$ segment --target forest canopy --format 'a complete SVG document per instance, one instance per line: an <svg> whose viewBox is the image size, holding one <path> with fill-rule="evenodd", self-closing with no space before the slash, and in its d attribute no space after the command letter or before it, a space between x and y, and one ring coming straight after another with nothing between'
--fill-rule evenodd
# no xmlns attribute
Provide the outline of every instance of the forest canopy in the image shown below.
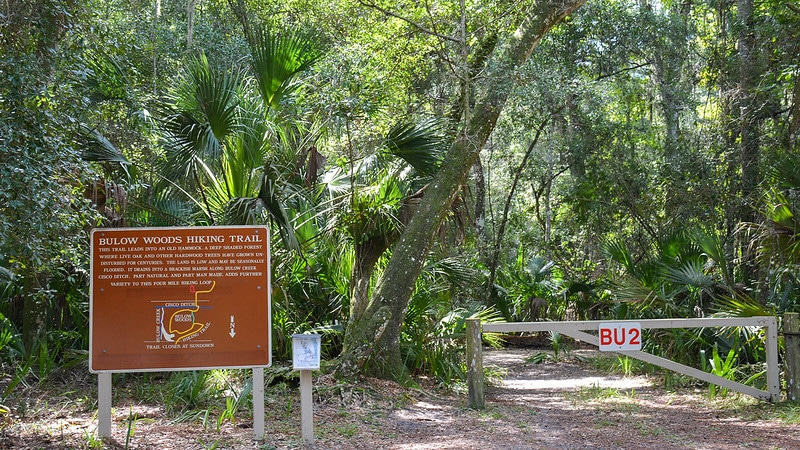
<svg viewBox="0 0 800 450"><path fill-rule="evenodd" d="M291 356L291 334L310 331L324 334L324 351L342 377L370 375L401 379L424 374L446 383L462 379L464 319L496 321L661 318L777 314L798 310L800 150L800 7L792 1L693 2L606 0L399 3L370 0L259 2L254 0L155 2L15 0L0 6L0 360L21 378L46 375L52 365L69 363L88 348L89 234L93 228L268 224L272 233L273 354L280 361ZM650 341L659 352L696 364L701 349L732 340L700 329L693 337L671 335ZM675 342L692 342L689 352Z"/></svg>

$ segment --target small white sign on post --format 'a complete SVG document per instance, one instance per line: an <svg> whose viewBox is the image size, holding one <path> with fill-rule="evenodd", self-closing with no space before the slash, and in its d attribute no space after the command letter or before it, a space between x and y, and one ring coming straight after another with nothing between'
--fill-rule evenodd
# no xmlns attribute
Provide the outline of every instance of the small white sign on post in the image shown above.
<svg viewBox="0 0 800 450"><path fill-rule="evenodd" d="M320 366L321 342L321 335L315 334L294 334L292 337L293 355L293 369L300 372L301 421L301 432L303 440L308 444L314 442L313 429L313 407L312 384L312 370L318 370Z"/></svg>
<svg viewBox="0 0 800 450"><path fill-rule="evenodd" d="M639 351L642 347L642 336L640 323L636 322L604 322L599 324L598 347L600 351Z"/></svg>
<svg viewBox="0 0 800 450"><path fill-rule="evenodd" d="M293 352L293 370L318 370L320 367L321 341L321 335L317 334L295 334L292 336Z"/></svg>

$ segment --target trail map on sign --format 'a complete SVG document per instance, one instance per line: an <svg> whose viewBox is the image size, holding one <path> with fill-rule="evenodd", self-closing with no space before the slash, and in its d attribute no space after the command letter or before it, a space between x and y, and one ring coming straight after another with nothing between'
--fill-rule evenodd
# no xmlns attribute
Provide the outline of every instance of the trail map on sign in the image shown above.
<svg viewBox="0 0 800 450"><path fill-rule="evenodd" d="M156 316L160 321L161 329L161 339L170 342L179 342L185 339L190 340L198 336L206 329L210 326L210 323L197 322L196 313L201 310L199 295L212 292L217 282L213 281L210 290L198 291L193 284L189 286L189 292L195 295L193 304L188 307L185 305L173 305L168 302L163 306L158 306ZM178 309L169 316L168 327L165 327L163 318L168 315L166 311L170 309Z"/></svg>

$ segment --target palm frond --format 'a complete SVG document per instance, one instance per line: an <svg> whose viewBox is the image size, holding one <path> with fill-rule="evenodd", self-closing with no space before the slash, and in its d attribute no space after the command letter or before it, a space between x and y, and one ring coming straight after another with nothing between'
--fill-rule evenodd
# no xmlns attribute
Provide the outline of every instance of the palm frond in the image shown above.
<svg viewBox="0 0 800 450"><path fill-rule="evenodd" d="M183 202L173 197L158 199L147 202L142 202L134 200L130 200L128 206L131 211L132 221L139 226L161 227L166 226L189 226L195 224L194 217L197 210L193 208L185 202Z"/></svg>
<svg viewBox="0 0 800 450"><path fill-rule="evenodd" d="M128 88L130 83L122 67L116 59L103 50L97 48L85 51L81 58L85 67L90 70L83 72L85 76L83 83L83 87L87 89L89 93L89 98L95 103L112 100L130 101L131 97Z"/></svg>
<svg viewBox="0 0 800 450"><path fill-rule="evenodd" d="M259 198L240 197L230 199L224 206L219 217L218 223L229 225L250 225L263 223L264 219L263 214L264 209L262 200Z"/></svg>
<svg viewBox="0 0 800 450"><path fill-rule="evenodd" d="M351 185L351 179L349 175L339 167L335 167L330 170L325 171L320 179L320 180L324 187L328 197L332 199L334 198L338 198L347 193Z"/></svg>
<svg viewBox="0 0 800 450"><path fill-rule="evenodd" d="M235 130L237 123L238 92L241 84L241 77L239 73L227 71L223 72L212 69L205 55L203 53L188 63L189 82L184 85L183 97L189 101L190 111L197 111L204 119L216 139L220 141Z"/></svg>
<svg viewBox="0 0 800 450"><path fill-rule="evenodd" d="M778 232L796 234L800 231L800 224L795 213L794 206L785 193L774 190L766 192L765 199L766 207L762 212L770 223Z"/></svg>
<svg viewBox="0 0 800 450"><path fill-rule="evenodd" d="M719 235L715 232L709 232L695 231L691 239L699 245L703 252L710 260L723 278L726 286L732 287L733 283L729 268L728 259L726 255L723 243Z"/></svg>
<svg viewBox="0 0 800 450"><path fill-rule="evenodd" d="M460 258L454 257L448 257L429 262L424 268L423 273L423 278L445 280L451 286L467 287L477 282L481 277L480 272Z"/></svg>
<svg viewBox="0 0 800 450"><path fill-rule="evenodd" d="M188 178L198 171L197 163L201 161L210 164L218 161L223 151L222 142L238 130L240 121L238 115L239 92L241 85L241 75L236 72L221 72L212 68L205 56L201 55L189 61L186 75L170 98L169 104L164 106L166 115L160 124L166 133L164 140L166 152L165 159L161 164L162 174L171 179Z"/></svg>
<svg viewBox="0 0 800 450"><path fill-rule="evenodd" d="M548 261L542 257L532 257L528 262L526 269L527 272L531 274L536 282L542 281L550 276L552 269L555 265L554 261Z"/></svg>
<svg viewBox="0 0 800 450"><path fill-rule="evenodd" d="M295 235L293 227L283 201L283 197L277 180L267 174L263 174L261 180L261 185L259 191L258 197L263 203L264 208L268 211L270 218L276 225L283 241L287 248L299 251L300 247Z"/></svg>
<svg viewBox="0 0 800 450"><path fill-rule="evenodd" d="M432 176L438 170L445 148L445 143L440 122L433 120L426 120L421 122L400 122L392 127L385 138L383 145L389 153L403 160L410 165L422 176Z"/></svg>
<svg viewBox="0 0 800 450"><path fill-rule="evenodd" d="M616 300L624 302L634 302L639 303L652 301L653 299L658 297L657 293L653 289L653 288L644 284L639 280L629 275L626 275L616 283L614 293Z"/></svg>
<svg viewBox="0 0 800 450"><path fill-rule="evenodd" d="M777 154L771 159L771 163L766 167L766 176L773 181L778 189L785 190L800 190L800 153L788 151Z"/></svg>
<svg viewBox="0 0 800 450"><path fill-rule="evenodd" d="M177 112L166 117L162 122L162 126L166 133L164 138L165 158L158 163L160 174L171 180L184 179L190 180L198 170L198 162L205 161L215 161L221 155L221 146L208 126L197 119L188 112Z"/></svg>
<svg viewBox="0 0 800 450"><path fill-rule="evenodd" d="M304 32L297 28L285 31L281 31L268 27L254 30L248 38L252 60L252 67L257 81L258 89L266 105L271 108L276 108L283 97L287 96L299 86L298 79L299 74L309 69L322 56L318 36Z"/></svg>
<svg viewBox="0 0 800 450"><path fill-rule="evenodd" d="M747 317L768 316L775 315L775 310L762 304L748 295L737 294L733 296L718 299L715 303L713 317Z"/></svg>
<svg viewBox="0 0 800 450"><path fill-rule="evenodd" d="M610 260L619 263L625 269L628 274L632 275L636 273L636 266L628 248L624 243L618 240L607 240L601 243L600 249L603 255Z"/></svg>
<svg viewBox="0 0 800 450"><path fill-rule="evenodd" d="M752 245L756 249L760 263L766 267L779 267L783 265L795 265L800 263L800 221L795 213L793 205L785 193L770 189L764 196L764 204L762 211L765 221L761 223L742 223L737 231L746 234Z"/></svg>
<svg viewBox="0 0 800 450"><path fill-rule="evenodd" d="M79 138L83 147L81 156L83 160L87 161L119 163L121 168L125 171L126 175L130 176L128 169L130 162L124 154L100 132L96 128L92 128L82 123L79 128L81 133Z"/></svg>
<svg viewBox="0 0 800 450"><path fill-rule="evenodd" d="M666 266L666 279L681 286L689 286L697 288L704 289L711 287L714 283L714 278L704 272L704 264L699 261L689 261L677 267Z"/></svg>

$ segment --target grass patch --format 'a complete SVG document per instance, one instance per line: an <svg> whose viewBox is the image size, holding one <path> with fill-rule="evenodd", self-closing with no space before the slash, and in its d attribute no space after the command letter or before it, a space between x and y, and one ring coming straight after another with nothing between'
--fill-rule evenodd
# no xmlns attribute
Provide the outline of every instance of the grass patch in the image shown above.
<svg viewBox="0 0 800 450"><path fill-rule="evenodd" d="M664 370L657 366L624 355L611 354L607 355L601 356L586 359L595 370L607 373L620 375L628 377L650 375L656 374Z"/></svg>
<svg viewBox="0 0 800 450"><path fill-rule="evenodd" d="M602 387L595 384L588 387L582 387L576 392L567 394L566 397L575 402L584 402L602 400L607 400L611 398L618 398L622 396L618 390L613 388Z"/></svg>
<svg viewBox="0 0 800 450"><path fill-rule="evenodd" d="M758 400L743 394L734 393L725 397L718 397L710 403L715 408L721 410L734 417L749 421L774 421L788 425L800 425L800 402L787 401L776 403L770 403Z"/></svg>
<svg viewBox="0 0 800 450"><path fill-rule="evenodd" d="M773 406L774 410L772 416L776 419L787 424L800 424L800 403L794 402L785 402Z"/></svg>

